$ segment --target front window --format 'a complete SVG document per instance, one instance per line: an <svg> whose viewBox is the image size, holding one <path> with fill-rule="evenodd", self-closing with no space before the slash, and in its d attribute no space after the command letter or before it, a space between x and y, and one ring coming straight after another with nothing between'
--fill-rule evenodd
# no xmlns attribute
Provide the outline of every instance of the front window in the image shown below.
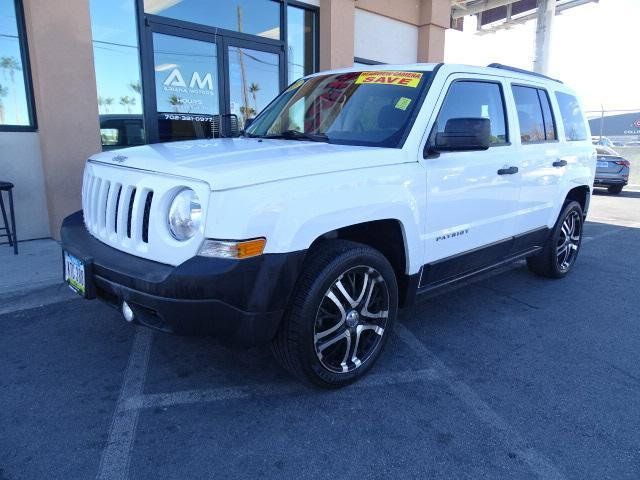
<svg viewBox="0 0 640 480"><path fill-rule="evenodd" d="M490 142L492 146L503 145L508 142L505 107L501 87L499 83L471 80L460 80L452 83L443 102L434 127L434 134L446 134L449 120L461 118L486 118L490 120L491 137Z"/></svg>
<svg viewBox="0 0 640 480"><path fill-rule="evenodd" d="M412 125L415 113L419 109L430 72L406 71L360 71L340 74L323 75L297 81L293 84L259 115L246 132L247 136L256 137L313 140L341 144L399 148Z"/></svg>
<svg viewBox="0 0 640 480"><path fill-rule="evenodd" d="M288 76L290 83L303 76L311 74L316 71L317 58L317 51L316 24L318 15L315 10L308 9L295 6L287 6L287 16Z"/></svg>
<svg viewBox="0 0 640 480"><path fill-rule="evenodd" d="M9 129L35 129L35 121L30 94L28 63L26 59L26 48L22 17L21 3L14 0L0 0L0 130Z"/></svg>
<svg viewBox="0 0 640 480"><path fill-rule="evenodd" d="M92 36L97 93L97 98L103 150L114 146L125 147L144 143L143 116L143 100L139 59L138 33L135 13L136 5L135 0L123 0L116 9L111 3L100 0L90 0ZM113 135L113 128L121 132L128 124L135 124L136 135Z"/></svg>

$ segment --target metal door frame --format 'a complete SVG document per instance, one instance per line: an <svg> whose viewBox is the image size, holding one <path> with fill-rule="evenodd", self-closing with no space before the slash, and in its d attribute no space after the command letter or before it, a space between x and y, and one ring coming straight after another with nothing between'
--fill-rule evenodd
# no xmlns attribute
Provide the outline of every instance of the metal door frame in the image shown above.
<svg viewBox="0 0 640 480"><path fill-rule="evenodd" d="M159 135L154 63L153 33L157 33L212 43L216 45L217 63L219 111L221 118L221 131L228 132L230 128L229 116L230 112L229 63L229 47L238 47L278 54L279 60L279 82L280 92L287 86L286 43L281 40L276 40L218 28L144 13L139 11L144 17L144 30L140 32L141 66L141 76L143 91L143 112L147 143L159 143Z"/></svg>

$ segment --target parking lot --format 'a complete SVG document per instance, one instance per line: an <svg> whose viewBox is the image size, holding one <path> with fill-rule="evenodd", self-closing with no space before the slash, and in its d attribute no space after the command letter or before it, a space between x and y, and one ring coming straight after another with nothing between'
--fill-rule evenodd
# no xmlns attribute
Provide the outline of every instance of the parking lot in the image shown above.
<svg viewBox="0 0 640 480"><path fill-rule="evenodd" d="M267 349L237 350L221 347L214 339L171 336L126 324L117 312L97 302L86 302L66 294L51 295L48 304L30 309L28 299L16 297L14 310L6 299L0 325L0 480L34 479L209 478L450 478L640 479L640 317L640 192L626 191L618 196L595 194L578 264L568 279L552 281L534 277L522 262L424 301L405 313L381 360L364 381L340 391L320 391L301 386L278 368Z"/></svg>

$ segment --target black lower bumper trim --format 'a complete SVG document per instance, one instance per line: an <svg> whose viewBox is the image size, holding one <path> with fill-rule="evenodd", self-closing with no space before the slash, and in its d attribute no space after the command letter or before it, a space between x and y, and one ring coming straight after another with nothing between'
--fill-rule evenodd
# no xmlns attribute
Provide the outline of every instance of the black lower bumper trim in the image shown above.
<svg viewBox="0 0 640 480"><path fill-rule="evenodd" d="M124 300L134 311L135 321L148 327L180 335L212 335L236 345L249 347L267 342L275 335L283 312L282 310L270 312L247 312L217 300L190 300L159 297L133 290L100 277L95 276L94 280L98 298L119 309Z"/></svg>
<svg viewBox="0 0 640 480"><path fill-rule="evenodd" d="M133 256L110 247L97 240L85 229L81 211L64 219L61 231L62 248L91 264L91 282L97 297L119 308L124 300L130 305L140 322L149 326L178 334L197 335L213 335L226 339L231 343L249 346L267 342L274 336L295 284L305 256L305 251L280 254L267 254L241 261L226 259L194 257L175 267Z"/></svg>

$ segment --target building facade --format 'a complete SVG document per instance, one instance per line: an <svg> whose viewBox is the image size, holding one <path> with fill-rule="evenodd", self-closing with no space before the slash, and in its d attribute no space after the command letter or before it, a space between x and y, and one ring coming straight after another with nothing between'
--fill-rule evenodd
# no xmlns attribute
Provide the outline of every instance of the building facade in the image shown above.
<svg viewBox="0 0 640 480"><path fill-rule="evenodd" d="M445 30L450 24L450 0L156 0L0 0L0 179L15 183L17 228L19 240L57 236L63 217L80 208L80 189L84 160L97 151L150 143L235 134L279 92L301 76L321 70L355 65L443 61Z"/></svg>

